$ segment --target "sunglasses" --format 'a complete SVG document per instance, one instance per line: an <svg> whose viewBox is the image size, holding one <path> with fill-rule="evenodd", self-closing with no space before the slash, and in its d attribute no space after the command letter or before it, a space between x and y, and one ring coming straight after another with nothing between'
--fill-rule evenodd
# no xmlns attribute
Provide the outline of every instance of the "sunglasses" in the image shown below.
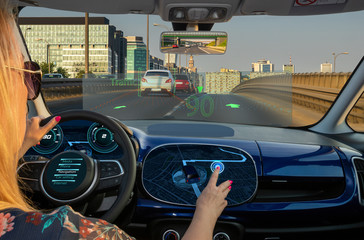
<svg viewBox="0 0 364 240"><path fill-rule="evenodd" d="M32 100L36 99L39 95L41 87L42 72L41 71L39 66L36 62L28 61L24 63L24 68L9 67L9 68L14 70L23 71L24 73L24 82L27 88L28 92L28 97L27 95L28 100Z"/></svg>

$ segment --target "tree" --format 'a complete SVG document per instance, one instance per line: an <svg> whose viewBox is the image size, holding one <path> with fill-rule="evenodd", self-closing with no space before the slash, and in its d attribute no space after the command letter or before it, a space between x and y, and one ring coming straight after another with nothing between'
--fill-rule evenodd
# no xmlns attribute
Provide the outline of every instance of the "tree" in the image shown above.
<svg viewBox="0 0 364 240"><path fill-rule="evenodd" d="M85 72L85 70L81 70L77 73L76 78L84 78ZM88 77L89 78L94 78L97 76L94 74L90 71L89 70Z"/></svg>
<svg viewBox="0 0 364 240"><path fill-rule="evenodd" d="M62 74L64 78L69 78L70 75L66 69L61 67L58 67L56 72Z"/></svg>
<svg viewBox="0 0 364 240"><path fill-rule="evenodd" d="M52 73L54 72L54 67L55 67L54 63L50 63L50 72L47 70L49 70L48 65L46 62L43 62L39 64L40 67L43 74Z"/></svg>
<svg viewBox="0 0 364 240"><path fill-rule="evenodd" d="M85 73L85 71L83 70L81 70L77 73L76 78L83 78L83 77Z"/></svg>

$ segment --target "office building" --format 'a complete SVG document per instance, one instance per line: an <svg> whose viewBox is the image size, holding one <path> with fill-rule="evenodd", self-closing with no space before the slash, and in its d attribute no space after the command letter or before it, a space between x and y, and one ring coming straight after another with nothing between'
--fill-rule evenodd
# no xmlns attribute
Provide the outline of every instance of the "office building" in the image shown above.
<svg viewBox="0 0 364 240"><path fill-rule="evenodd" d="M197 72L197 68L195 67L194 60L192 55L190 55L189 63L188 67L188 71L191 72L195 73Z"/></svg>
<svg viewBox="0 0 364 240"><path fill-rule="evenodd" d="M286 73L293 74L295 71L295 67L292 63L292 59L290 55L290 59L289 64L287 64L283 65L283 72Z"/></svg>
<svg viewBox="0 0 364 240"><path fill-rule="evenodd" d="M142 76L146 70L147 63L146 62L146 57L147 51L145 43L143 41L143 37L135 36L128 36L126 37L127 43L127 71L126 69L127 74L126 78L129 80L141 79Z"/></svg>
<svg viewBox="0 0 364 240"><path fill-rule="evenodd" d="M85 70L85 19L82 17L41 17L29 18L19 18L19 24L28 47L29 52L33 60L40 62L53 63L56 67L61 67L67 70L71 77L75 77L79 71ZM125 72L125 68L126 46L123 37L123 32L110 25L108 19L103 17L89 17L89 71L97 75L108 74L119 74Z"/></svg>
<svg viewBox="0 0 364 240"><path fill-rule="evenodd" d="M224 68L220 68L220 72L240 72L237 70Z"/></svg>
<svg viewBox="0 0 364 240"><path fill-rule="evenodd" d="M165 53L164 58L165 56L165 66L170 68L176 68L177 66L177 59L178 55L177 54Z"/></svg>
<svg viewBox="0 0 364 240"><path fill-rule="evenodd" d="M288 73L293 74L295 71L295 66L291 64L289 64L285 65L287 64L283 65L283 71L284 73Z"/></svg>
<svg viewBox="0 0 364 240"><path fill-rule="evenodd" d="M287 73L277 72L252 72L249 74L249 78L251 81L251 79L263 77L276 76L282 76L280 75L285 74Z"/></svg>
<svg viewBox="0 0 364 240"><path fill-rule="evenodd" d="M166 67L164 65L164 61L161 59L150 55L149 58L149 67L150 65L149 69L166 69Z"/></svg>
<svg viewBox="0 0 364 240"><path fill-rule="evenodd" d="M321 65L321 69L320 72L323 73L332 73L332 64L327 62L326 63L322 63Z"/></svg>
<svg viewBox="0 0 364 240"><path fill-rule="evenodd" d="M205 77L205 81L204 92L214 94L227 93L229 92L241 82L241 76L240 72L206 72Z"/></svg>
<svg viewBox="0 0 364 240"><path fill-rule="evenodd" d="M273 64L268 60L262 59L264 60L259 60L256 62L252 63L252 72L274 72L274 64Z"/></svg>

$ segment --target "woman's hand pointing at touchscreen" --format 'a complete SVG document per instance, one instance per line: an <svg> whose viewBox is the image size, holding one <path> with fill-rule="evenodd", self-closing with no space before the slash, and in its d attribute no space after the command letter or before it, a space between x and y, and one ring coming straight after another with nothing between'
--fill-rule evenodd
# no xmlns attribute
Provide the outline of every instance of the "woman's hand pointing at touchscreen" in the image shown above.
<svg viewBox="0 0 364 240"><path fill-rule="evenodd" d="M228 180L224 182L217 186L217 182L220 170L218 166L211 176L210 180L206 187L198 198L196 204L196 209L192 221L183 238L183 240L197 239L202 240L211 240L213 237L213 230L215 226L217 220L226 206L227 206L227 202L226 198L231 189L232 180Z"/></svg>

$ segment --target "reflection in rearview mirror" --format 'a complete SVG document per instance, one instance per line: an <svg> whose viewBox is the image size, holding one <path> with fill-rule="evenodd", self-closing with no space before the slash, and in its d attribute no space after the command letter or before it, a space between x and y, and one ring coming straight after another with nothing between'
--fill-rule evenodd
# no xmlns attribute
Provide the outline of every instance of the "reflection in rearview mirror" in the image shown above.
<svg viewBox="0 0 364 240"><path fill-rule="evenodd" d="M180 54L203 55L215 55L224 54L226 50L227 44L227 33L223 32L219 32L203 31L195 32L184 31L180 32L163 32L161 35L160 48L162 53Z"/></svg>

